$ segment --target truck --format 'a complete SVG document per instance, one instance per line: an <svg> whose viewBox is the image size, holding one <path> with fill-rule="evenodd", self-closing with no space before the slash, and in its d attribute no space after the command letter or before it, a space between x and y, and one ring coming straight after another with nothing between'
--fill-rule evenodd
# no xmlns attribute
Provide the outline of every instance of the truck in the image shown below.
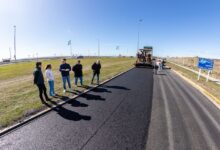
<svg viewBox="0 0 220 150"><path fill-rule="evenodd" d="M138 50L137 55L136 54L137 59L134 65L136 66L134 67L148 67L152 68L153 66L153 61L152 63L153 56L152 58L153 52L153 47L151 46L144 46L143 48Z"/></svg>

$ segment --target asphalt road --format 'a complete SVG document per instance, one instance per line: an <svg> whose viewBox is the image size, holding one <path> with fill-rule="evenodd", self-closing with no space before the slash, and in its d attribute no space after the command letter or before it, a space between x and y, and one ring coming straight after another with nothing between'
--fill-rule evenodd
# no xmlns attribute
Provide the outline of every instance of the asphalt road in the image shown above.
<svg viewBox="0 0 220 150"><path fill-rule="evenodd" d="M152 69L140 68L135 68L127 73L88 93L62 106L18 129L10 133L5 135L0 138L0 149L41 150L51 150L49 149L66 150L146 150L144 149L161 150L220 150L220 111L203 95L169 70L165 70L154 76Z"/></svg>

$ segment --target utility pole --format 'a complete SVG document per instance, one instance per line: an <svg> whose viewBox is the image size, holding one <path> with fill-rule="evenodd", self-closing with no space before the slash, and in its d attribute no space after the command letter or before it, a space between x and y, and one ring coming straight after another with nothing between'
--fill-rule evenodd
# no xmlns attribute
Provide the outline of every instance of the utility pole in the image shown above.
<svg viewBox="0 0 220 150"><path fill-rule="evenodd" d="M138 24L138 34L137 47L137 53L139 49L140 39L140 25L143 20L141 19L139 19Z"/></svg>
<svg viewBox="0 0 220 150"><path fill-rule="evenodd" d="M10 59L11 61L11 48L9 46L9 49Z"/></svg>
<svg viewBox="0 0 220 150"><path fill-rule="evenodd" d="M70 49L71 59L73 57L72 46L72 44L70 44Z"/></svg>
<svg viewBox="0 0 220 150"><path fill-rule="evenodd" d="M98 57L100 57L100 40L98 38Z"/></svg>
<svg viewBox="0 0 220 150"><path fill-rule="evenodd" d="M38 63L38 53L36 53L36 60Z"/></svg>
<svg viewBox="0 0 220 150"><path fill-rule="evenodd" d="M116 51L120 50L119 49L119 46L116 46ZM118 55L119 57L120 53L120 51ZM117 57L117 52L116 55Z"/></svg>
<svg viewBox="0 0 220 150"><path fill-rule="evenodd" d="M14 58L16 62L16 26L14 24Z"/></svg>
<svg viewBox="0 0 220 150"><path fill-rule="evenodd" d="M68 46L70 46L70 53L72 59L73 56L72 47L72 43L70 39L68 42Z"/></svg>

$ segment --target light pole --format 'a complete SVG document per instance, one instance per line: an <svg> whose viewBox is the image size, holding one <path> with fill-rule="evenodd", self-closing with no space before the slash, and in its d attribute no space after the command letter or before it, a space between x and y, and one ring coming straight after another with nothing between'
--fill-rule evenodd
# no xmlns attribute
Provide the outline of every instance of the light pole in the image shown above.
<svg viewBox="0 0 220 150"><path fill-rule="evenodd" d="M140 25L143 20L141 19L139 19L138 22L138 34L137 47L137 53L139 49L140 39Z"/></svg>
<svg viewBox="0 0 220 150"><path fill-rule="evenodd" d="M73 56L72 47L72 43L70 39L68 42L68 46L70 46L70 54L72 58Z"/></svg>
<svg viewBox="0 0 220 150"><path fill-rule="evenodd" d="M100 57L100 40L98 38L98 57Z"/></svg>
<svg viewBox="0 0 220 150"><path fill-rule="evenodd" d="M11 61L11 47L9 47L10 59Z"/></svg>
<svg viewBox="0 0 220 150"><path fill-rule="evenodd" d="M14 58L16 62L16 26L14 24Z"/></svg>
<svg viewBox="0 0 220 150"><path fill-rule="evenodd" d="M38 53L36 53L36 60L38 63Z"/></svg>
<svg viewBox="0 0 220 150"><path fill-rule="evenodd" d="M116 46L116 51L120 50L119 49L119 46ZM120 54L119 52L118 57Z"/></svg>

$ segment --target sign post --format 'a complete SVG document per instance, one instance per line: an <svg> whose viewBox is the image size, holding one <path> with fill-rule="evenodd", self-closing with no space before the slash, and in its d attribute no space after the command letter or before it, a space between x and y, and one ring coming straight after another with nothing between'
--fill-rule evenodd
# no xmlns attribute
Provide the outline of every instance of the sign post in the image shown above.
<svg viewBox="0 0 220 150"><path fill-rule="evenodd" d="M197 80L199 80L201 75L201 69L199 69L198 78Z"/></svg>
<svg viewBox="0 0 220 150"><path fill-rule="evenodd" d="M206 82L208 82L211 70L209 70L208 73L206 80Z"/></svg>
<svg viewBox="0 0 220 150"><path fill-rule="evenodd" d="M214 61L215 60L204 58L199 58L198 61L198 69L199 67L198 79L199 81L201 74L201 73L202 68L203 70L207 70L208 72L206 79L206 82L208 82L211 71L212 69L213 71Z"/></svg>

